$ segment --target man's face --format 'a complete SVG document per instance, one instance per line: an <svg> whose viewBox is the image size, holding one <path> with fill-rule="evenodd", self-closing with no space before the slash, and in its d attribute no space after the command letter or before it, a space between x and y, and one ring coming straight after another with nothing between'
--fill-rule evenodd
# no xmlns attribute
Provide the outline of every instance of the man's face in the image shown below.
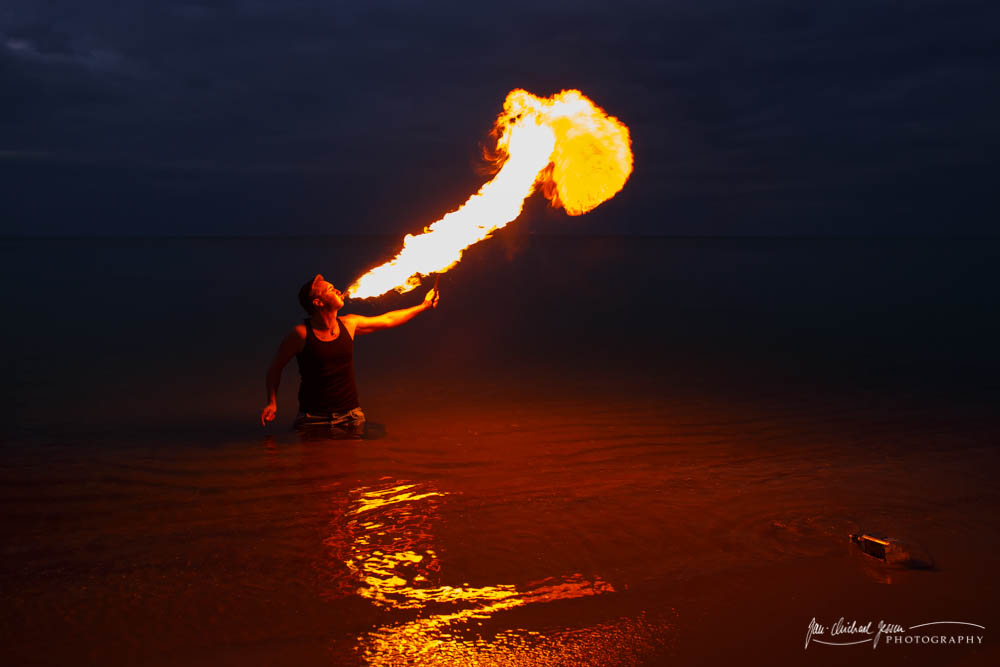
<svg viewBox="0 0 1000 667"><path fill-rule="evenodd" d="M322 307L330 307L338 311L344 304L342 293L332 284L326 281L319 281L316 285L313 291L314 304L317 299L322 303Z"/></svg>

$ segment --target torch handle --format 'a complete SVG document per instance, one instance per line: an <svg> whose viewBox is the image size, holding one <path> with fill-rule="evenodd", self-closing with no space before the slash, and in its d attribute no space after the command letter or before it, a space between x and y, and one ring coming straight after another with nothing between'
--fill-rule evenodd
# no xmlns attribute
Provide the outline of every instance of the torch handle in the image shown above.
<svg viewBox="0 0 1000 667"><path fill-rule="evenodd" d="M436 303L439 297L438 288L440 277L440 273L436 274L434 286L432 290L434 294L434 298L432 303L436 306Z"/></svg>

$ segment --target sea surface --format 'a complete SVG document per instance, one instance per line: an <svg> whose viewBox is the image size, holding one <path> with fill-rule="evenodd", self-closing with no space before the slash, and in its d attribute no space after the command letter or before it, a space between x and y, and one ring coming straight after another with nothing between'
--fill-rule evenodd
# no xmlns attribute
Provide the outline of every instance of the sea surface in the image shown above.
<svg viewBox="0 0 1000 667"><path fill-rule="evenodd" d="M294 361L284 373L276 423L263 429L264 373L282 336L303 316L295 300L299 286L319 271L342 289L365 270L391 256L400 240L386 237L235 239L0 239L0 294L6 307L0 425L2 644L6 664L111 665L321 665L998 664L1000 513L1000 239L551 237L505 232L467 252L461 264L441 278L441 305L397 329L357 337L355 362L362 405L380 437L360 440L301 439L291 430L298 379ZM848 538L859 531L890 538L907 559L887 564L861 552ZM909 644L830 630L839 620L898 624ZM346 305L345 312L372 314L417 304L424 290ZM971 644L921 641L920 636L972 636ZM811 622L827 627L806 644Z"/></svg>

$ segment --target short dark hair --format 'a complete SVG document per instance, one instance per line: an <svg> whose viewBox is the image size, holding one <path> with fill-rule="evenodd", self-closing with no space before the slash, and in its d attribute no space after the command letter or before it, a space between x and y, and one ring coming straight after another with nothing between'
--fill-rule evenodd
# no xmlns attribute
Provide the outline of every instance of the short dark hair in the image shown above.
<svg viewBox="0 0 1000 667"><path fill-rule="evenodd" d="M304 284L299 291L298 298L301 305L309 315L313 314L315 310L313 303L313 292L317 283L324 280L322 274L317 274L314 278Z"/></svg>

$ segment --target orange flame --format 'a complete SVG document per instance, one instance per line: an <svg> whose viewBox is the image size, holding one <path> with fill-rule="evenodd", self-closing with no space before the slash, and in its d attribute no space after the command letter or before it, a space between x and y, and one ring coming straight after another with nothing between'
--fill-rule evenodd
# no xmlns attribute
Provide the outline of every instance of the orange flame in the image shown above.
<svg viewBox="0 0 1000 667"><path fill-rule="evenodd" d="M395 258L369 271L348 288L347 294L354 298L371 298L393 290L403 293L418 287L423 276L447 271L460 261L464 250L517 218L527 197L539 186L554 205L563 207L570 216L588 212L620 191L631 174L633 159L628 128L614 117L609 116L578 90L563 91L549 98L539 98L519 88L509 93L496 123L497 153L502 158L502 166L496 176L456 210L425 228L422 234L405 236L403 248Z"/></svg>

